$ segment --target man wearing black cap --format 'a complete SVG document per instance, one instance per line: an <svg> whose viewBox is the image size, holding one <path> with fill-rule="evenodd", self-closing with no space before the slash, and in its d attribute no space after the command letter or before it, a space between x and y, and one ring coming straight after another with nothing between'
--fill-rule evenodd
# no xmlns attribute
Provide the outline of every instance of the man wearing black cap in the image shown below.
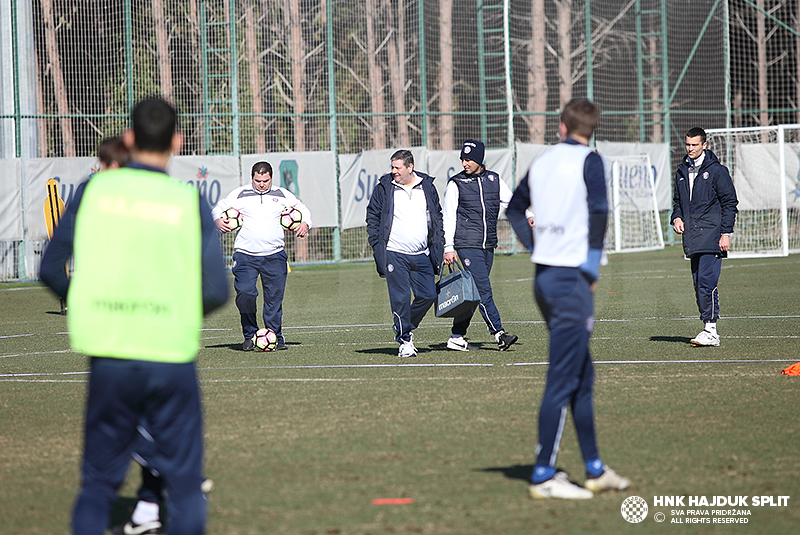
<svg viewBox="0 0 800 535"><path fill-rule="evenodd" d="M469 139L464 142L460 155L463 171L450 178L447 184L444 198L443 217L445 239L444 262L449 265L459 258L475 280L481 300L478 307L490 333L494 336L500 350L505 351L518 340L517 336L506 333L503 329L499 312L494 302L490 280L494 251L497 246L497 221L501 206L504 210L512 196L512 192L497 174L484 168L485 148L483 142ZM476 350L476 346L468 344L464 337L474 313L474 309L454 319L450 337L447 343L448 349L463 351Z"/></svg>

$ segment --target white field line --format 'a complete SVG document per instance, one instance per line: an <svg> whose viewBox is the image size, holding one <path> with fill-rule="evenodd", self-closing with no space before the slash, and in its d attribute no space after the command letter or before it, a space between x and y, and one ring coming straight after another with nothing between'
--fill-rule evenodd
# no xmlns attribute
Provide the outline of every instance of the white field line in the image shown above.
<svg viewBox="0 0 800 535"><path fill-rule="evenodd" d="M373 364L327 365L269 366L206 368L198 369L204 374L220 371L269 370L348 369L405 368L482 368L516 366L542 366L548 363L544 362L522 362L498 364L490 363L430 363L408 364ZM257 378L233 379L201 379L201 383L224 382L294 381L311 382L407 380L496 380L502 378L490 377L430 377L392 378ZM766 359L750 360L744 359L674 360L640 361L624 360L606 361L602 360L594 361L594 365L607 365L690 364L755 364L796 362L792 359ZM0 375L0 382L85 382L73 380L56 379L54 378L81 375L88 376L89 371L73 371L67 372L10 373ZM681 377L689 377L695 374L678 373L670 376ZM752 375L772 375L777 372ZM716 374L700 374L704 376L711 376ZM742 375L738 373L722 375ZM515 379L520 377L509 377L508 379ZM48 376L54 379L43 379Z"/></svg>

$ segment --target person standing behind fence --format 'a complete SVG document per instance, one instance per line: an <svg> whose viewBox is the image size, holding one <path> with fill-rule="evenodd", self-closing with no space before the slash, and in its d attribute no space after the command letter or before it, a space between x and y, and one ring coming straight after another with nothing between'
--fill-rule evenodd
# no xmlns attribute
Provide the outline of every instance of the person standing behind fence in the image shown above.
<svg viewBox="0 0 800 535"><path fill-rule="evenodd" d="M472 275L478 289L481 300L478 307L490 333L494 336L500 351L506 350L518 340L517 336L506 333L503 329L499 312L493 298L490 276L494 258L494 249L498 246L497 224L500 208L506 208L513 194L496 173L490 171L484 166L485 146L481 141L468 139L464 142L460 156L463 170L449 179L446 188L443 207L443 218L445 242L444 251L444 263L450 265L459 259ZM454 318L450 337L446 345L448 349L463 351L477 350L476 346L467 343L465 336L475 310L474 308L462 316Z"/></svg>
<svg viewBox="0 0 800 535"><path fill-rule="evenodd" d="M722 258L726 257L730 247L730 235L733 231L737 210L738 200L728 169L720 163L715 154L707 148L706 133L702 128L694 127L686 133L686 145L687 155L677 167L675 178L671 222L676 233L681 234L685 256L690 259L692 277L697 305L705 328L689 342L694 346L720 346L720 341L716 324L719 317L719 296L717 287L721 271Z"/></svg>
<svg viewBox="0 0 800 535"><path fill-rule="evenodd" d="M586 99L573 99L566 104L560 118L559 135L561 141L534 162L509 203L507 216L521 242L532 251L531 261L535 263L534 295L550 333L549 363L544 394L540 407L537 457L529 488L531 498L589 499L602 490L625 490L631 481L618 475L601 461L596 440L593 403L594 371L589 348L589 342L594 323L593 293L597 283L608 214L604 168L601 157L588 147L600 114L599 108ZM584 487L572 483L565 472L556 469L556 461L567 412L570 407L586 471ZM530 206L537 216L533 235L525 210Z"/></svg>
<svg viewBox="0 0 800 535"><path fill-rule="evenodd" d="M378 274L386 278L392 313L395 339L400 345L398 357L413 357L417 355L413 333L437 297L435 278L443 258L443 237L442 214L438 195L431 176L414 170L414 155L408 150L398 150L391 157L391 171L380 178L373 191L367 209L366 219L369 244L372 248ZM413 290L413 303L410 297Z"/></svg>
<svg viewBox="0 0 800 535"><path fill-rule="evenodd" d="M254 350L254 337L258 329L257 316L258 278L261 277L263 296L263 309L262 314L265 327L273 330L278 335L277 350L288 350L282 331L282 307L287 277L287 255L285 251L284 229L280 223L281 212L288 207L298 208L302 215L302 221L293 232L297 238L306 238L312 224L310 211L296 196L286 189L273 185L273 168L268 162L262 161L254 164L251 170L251 183L233 190L214 207L213 212L217 228L223 233L233 231L236 227L223 214L228 208L234 208L241 213L242 225L234 241L233 269L236 305L239 310L244 341L242 347L244 351Z"/></svg>
<svg viewBox="0 0 800 535"><path fill-rule="evenodd" d="M124 132L125 145L132 149L132 160L126 168L99 173L79 187L42 258L40 279L69 303L68 328L73 349L91 357L86 409L81 490L73 511L72 532L81 535L102 535L106 530L117 490L124 480L133 451L139 444L138 424L145 421L153 439L153 461L164 479L169 500L169 534L203 534L207 507L201 488L203 452L202 415L195 360L200 341L203 314L222 306L228 297L227 277L218 238L208 205L195 188L168 177L165 170L171 154L181 149L183 138L177 131L177 115L173 107L160 98L148 98L136 104L131 113L132 128ZM74 276L68 279L63 266L74 252L75 262Z"/></svg>

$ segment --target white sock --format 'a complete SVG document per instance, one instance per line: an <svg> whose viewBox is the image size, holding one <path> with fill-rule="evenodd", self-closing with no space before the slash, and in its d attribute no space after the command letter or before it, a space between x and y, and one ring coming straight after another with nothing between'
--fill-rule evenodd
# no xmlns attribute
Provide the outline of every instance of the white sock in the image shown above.
<svg viewBox="0 0 800 535"><path fill-rule="evenodd" d="M710 332L711 334L715 335L717 334L716 323L717 322L707 322L705 325L705 330Z"/></svg>
<svg viewBox="0 0 800 535"><path fill-rule="evenodd" d="M156 503L139 500L131 517L132 522L138 525L140 525L159 520L159 505Z"/></svg>

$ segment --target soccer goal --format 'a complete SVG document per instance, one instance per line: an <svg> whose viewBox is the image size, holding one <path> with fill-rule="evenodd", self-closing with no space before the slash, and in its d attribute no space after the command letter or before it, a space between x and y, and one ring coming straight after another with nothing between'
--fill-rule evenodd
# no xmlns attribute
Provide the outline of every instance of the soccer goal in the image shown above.
<svg viewBox="0 0 800 535"><path fill-rule="evenodd" d="M606 249L609 253L616 252L632 252L664 249L664 240L655 191L654 171L648 154L631 156L615 156L609 157L611 172L608 187L609 193L609 218L606 239Z"/></svg>
<svg viewBox="0 0 800 535"><path fill-rule="evenodd" d="M708 147L730 171L737 192L739 212L731 239L731 257L787 256L800 250L800 125L778 125L766 127L736 128L707 130Z"/></svg>

